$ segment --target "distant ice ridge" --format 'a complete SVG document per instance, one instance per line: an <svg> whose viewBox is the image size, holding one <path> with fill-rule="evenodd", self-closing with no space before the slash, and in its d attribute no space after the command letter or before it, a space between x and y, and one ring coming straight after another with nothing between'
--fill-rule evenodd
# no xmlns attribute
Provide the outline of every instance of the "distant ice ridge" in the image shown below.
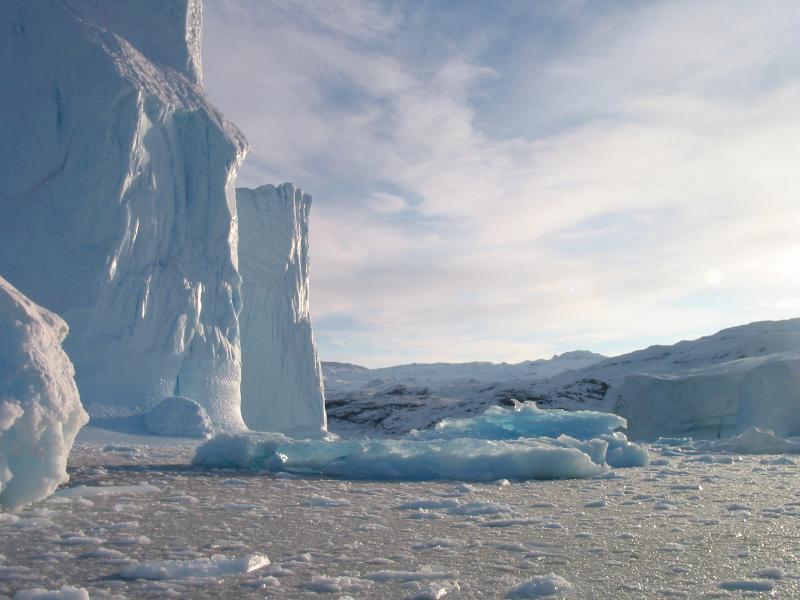
<svg viewBox="0 0 800 600"><path fill-rule="evenodd" d="M0 506L13 509L48 496L62 483L68 480L66 469L67 458L79 429L88 421L88 416L82 408L71 362L60 346L68 332L67 324L58 316L34 304L0 276Z"/></svg>
<svg viewBox="0 0 800 600"><path fill-rule="evenodd" d="M201 86L199 0L148 0L144 2L76 0L9 0L0 4L0 85L13 93L0 93L0 215L0 271L31 299L63 316L72 330L66 343L84 404L94 417L144 413L165 396L182 395L199 402L217 427L244 429L240 408L241 365L239 344L240 278L237 269L234 179L247 147L243 136L210 105Z"/></svg>
<svg viewBox="0 0 800 600"><path fill-rule="evenodd" d="M394 435L432 426L442 419L469 416L494 404L510 404L512 400L533 400L542 408L588 409L618 413L627 419L629 438L650 440L662 436L706 438L735 435L752 426L772 429L780 436L800 435L800 319L754 323L730 328L708 336L667 346L654 346L609 359L588 353L568 353L546 361L533 361L516 365L493 365L486 363L411 365L369 370L352 365L323 363L330 426L333 431L358 435Z"/></svg>
<svg viewBox="0 0 800 600"><path fill-rule="evenodd" d="M239 267L243 282L243 309L240 317L242 336L242 412L245 423L253 430L289 433L318 434L326 430L326 417L320 365L312 334L309 301L309 276L308 225L311 197L291 184L278 186L266 185L256 189L238 188L236 192L239 221Z"/></svg>
<svg viewBox="0 0 800 600"><path fill-rule="evenodd" d="M460 419L454 431L440 430L397 439L371 440L292 440L279 434L245 435L222 434L207 442L197 450L192 463L203 467L261 469L299 474L314 474L355 479L430 480L443 479L477 481L491 481L501 479L554 479L591 477L603 474L611 467L643 466L650 461L646 448L630 443L615 429L625 424L624 419L603 413L549 411L527 406L518 406L512 409L495 408L473 419ZM553 437L525 437L526 432L549 431ZM501 431L502 422L506 424L506 431Z"/></svg>

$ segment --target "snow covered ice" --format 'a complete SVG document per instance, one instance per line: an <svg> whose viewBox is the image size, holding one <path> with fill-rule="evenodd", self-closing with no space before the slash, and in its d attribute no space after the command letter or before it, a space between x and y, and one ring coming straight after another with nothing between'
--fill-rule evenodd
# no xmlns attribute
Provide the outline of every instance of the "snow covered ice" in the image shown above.
<svg viewBox="0 0 800 600"><path fill-rule="evenodd" d="M71 362L60 346L69 331L66 323L58 316L34 304L0 276L0 507L15 508L46 497L68 479L66 469L68 455L79 430L89 420L82 408Z"/></svg>
<svg viewBox="0 0 800 600"><path fill-rule="evenodd" d="M246 425L254 430L290 433L320 434L327 427L320 365L312 335L309 301L309 270L308 225L311 197L291 184L278 186L266 185L256 189L238 188L236 194L239 217L239 266L243 282L243 307L241 315L242 340L242 412Z"/></svg>

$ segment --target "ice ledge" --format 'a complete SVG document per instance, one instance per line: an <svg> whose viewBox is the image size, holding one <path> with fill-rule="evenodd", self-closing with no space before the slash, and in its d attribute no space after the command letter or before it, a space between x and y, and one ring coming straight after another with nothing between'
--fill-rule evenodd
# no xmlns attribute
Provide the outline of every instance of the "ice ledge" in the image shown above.
<svg viewBox="0 0 800 600"><path fill-rule="evenodd" d="M195 83L201 84L203 79L201 54L202 36L202 0L64 0L66 5L81 18L101 28L106 29L123 37L150 61L162 67L168 67L181 73Z"/></svg>

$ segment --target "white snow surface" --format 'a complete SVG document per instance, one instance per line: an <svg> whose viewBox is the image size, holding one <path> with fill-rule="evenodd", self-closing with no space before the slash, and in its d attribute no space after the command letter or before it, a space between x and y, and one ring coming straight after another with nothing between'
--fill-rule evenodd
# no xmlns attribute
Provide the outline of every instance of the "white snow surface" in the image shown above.
<svg viewBox="0 0 800 600"><path fill-rule="evenodd" d="M188 398L178 396L166 398L153 407L145 416L143 420L144 427L147 432L156 435L176 437L186 437L205 438L210 436L214 430L213 426L205 410L196 402Z"/></svg>
<svg viewBox="0 0 800 600"><path fill-rule="evenodd" d="M241 364L239 342L240 282L236 252L235 174L247 148L243 136L210 105L200 84L200 4L198 0L97 1L90 0L10 0L0 4L0 84L14 93L0 93L0 215L0 272L32 300L60 314L71 327L65 348L74 364L83 402L93 418L144 413L164 397L184 394L202 405L216 426L242 430L240 407Z"/></svg>
<svg viewBox="0 0 800 600"><path fill-rule="evenodd" d="M48 496L62 483L68 480L66 469L68 455L79 430L89 419L82 407L71 363L61 346L68 331L66 323L57 315L35 304L0 276L0 507L15 509Z"/></svg>
<svg viewBox="0 0 800 600"><path fill-rule="evenodd" d="M309 302L309 257L308 232L311 197L291 184L277 186L267 185L254 189L238 188L236 194L239 217L239 267L243 282L243 307L241 315L242 381L242 415L247 426L253 430L289 433L319 434L326 430L326 416L320 364L312 333Z"/></svg>

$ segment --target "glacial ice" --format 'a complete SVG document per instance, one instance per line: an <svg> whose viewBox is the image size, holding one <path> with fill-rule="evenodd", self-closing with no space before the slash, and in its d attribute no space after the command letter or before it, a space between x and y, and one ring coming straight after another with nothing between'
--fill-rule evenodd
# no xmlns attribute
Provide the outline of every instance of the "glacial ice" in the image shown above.
<svg viewBox="0 0 800 600"><path fill-rule="evenodd" d="M211 422L205 410L196 402L188 398L179 396L166 398L154 406L144 417L144 427L147 432L155 435L179 437L186 437L205 438L210 436L214 430Z"/></svg>
<svg viewBox="0 0 800 600"><path fill-rule="evenodd" d="M200 83L200 0L146 0L147 8L122 0L98 3L91 0L11 0L0 3L0 84L11 92L0 94L0 182L0 272L32 300L60 314L71 328L65 347L75 366L77 384L88 412L97 417L143 414L164 397L183 394L202 404L215 426L241 430L239 321L241 280L237 270L234 178L247 146L243 136L210 105Z"/></svg>
<svg viewBox="0 0 800 600"><path fill-rule="evenodd" d="M658 375L637 374L628 376L619 388L615 411L629 421L629 435L635 439L654 439L660 436L690 436L696 438L717 438L741 432L751 427L768 428L783 437L800 434L800 356L796 351L779 353L764 357L743 358L720 366L709 366L669 375Z"/></svg>
<svg viewBox="0 0 800 600"><path fill-rule="evenodd" d="M326 430L326 417L320 364L312 335L309 301L309 272L308 231L311 197L291 184L277 186L267 185L254 189L240 188L235 191L239 216L239 268L242 278L243 309L240 316L242 360L242 415L247 426L253 430L311 435L318 435Z"/></svg>
<svg viewBox="0 0 800 600"><path fill-rule="evenodd" d="M591 477L605 473L610 467L643 466L650 460L647 450L629 442L615 428L624 425L624 419L606 413L549 411L520 406L513 409L491 408L481 416L457 421L460 437L444 434L437 438L438 430L400 438L379 440L349 439L294 440L279 434L221 434L197 448L193 462L197 467L259 469L299 474L314 474L352 479L495 481L501 479L554 479ZM551 437L538 436L543 426Z"/></svg>
<svg viewBox="0 0 800 600"><path fill-rule="evenodd" d="M89 420L82 407L74 378L73 366L61 347L68 330L66 323L57 315L33 303L0 276L0 506L14 509L48 496L62 483L68 480L66 469L67 457L79 430Z"/></svg>
<svg viewBox="0 0 800 600"><path fill-rule="evenodd" d="M563 434L582 440L592 439L615 431L626 426L625 419L614 414L589 411L542 410L532 402L521 403L516 401L513 407L507 408L496 406L488 408L484 413L475 417L454 419L444 418L433 429L416 432L412 435L425 439L437 439L463 437L499 440L536 437L557 437Z"/></svg>

